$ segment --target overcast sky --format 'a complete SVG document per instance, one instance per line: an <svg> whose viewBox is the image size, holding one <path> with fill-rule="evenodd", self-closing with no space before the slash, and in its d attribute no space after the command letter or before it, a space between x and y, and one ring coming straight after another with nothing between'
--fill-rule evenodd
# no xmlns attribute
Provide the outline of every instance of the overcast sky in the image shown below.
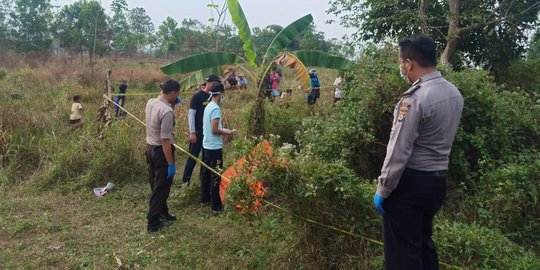
<svg viewBox="0 0 540 270"><path fill-rule="evenodd" d="M312 14L318 31L324 32L327 38L336 38L340 39L345 34L351 33L352 29L346 29L335 23L329 25L324 22L330 19L335 19L334 16L326 14L326 11L329 7L328 0L272 0L268 1L254 0L239 0L251 28L256 27L264 27L271 24L276 24L284 26L307 14ZM168 15L180 23L185 18L197 19L204 24L209 25L208 19L211 17L211 9L206 6L212 1L206 0L127 0L129 8L140 7L144 8L152 20L156 29L164 20ZM52 0L52 5L62 6L76 2L76 0ZM105 9L107 13L110 13L110 5L113 0L101 0L102 5ZM226 0L213 0L217 4L223 4ZM232 24L228 12L226 23Z"/></svg>

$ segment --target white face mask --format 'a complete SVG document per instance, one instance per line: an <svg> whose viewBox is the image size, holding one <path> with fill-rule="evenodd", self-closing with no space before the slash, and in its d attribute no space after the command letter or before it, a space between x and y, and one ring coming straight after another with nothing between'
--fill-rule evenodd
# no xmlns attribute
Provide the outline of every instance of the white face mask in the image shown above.
<svg viewBox="0 0 540 270"><path fill-rule="evenodd" d="M408 76L408 73L406 74L403 73L403 66L405 62L404 61L401 65L400 63L400 76L404 79L407 84L411 84L411 82Z"/></svg>
<svg viewBox="0 0 540 270"><path fill-rule="evenodd" d="M223 94L221 95L220 104L223 104L225 99L225 97Z"/></svg>

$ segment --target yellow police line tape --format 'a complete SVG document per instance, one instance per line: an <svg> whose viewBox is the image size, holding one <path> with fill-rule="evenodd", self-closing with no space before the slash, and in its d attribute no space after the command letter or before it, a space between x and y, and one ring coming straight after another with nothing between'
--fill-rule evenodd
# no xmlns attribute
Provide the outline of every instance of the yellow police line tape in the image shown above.
<svg viewBox="0 0 540 270"><path fill-rule="evenodd" d="M384 247L384 244L380 241L367 237L344 230L337 227L325 224L312 219L306 218L302 216L296 214L291 211L284 208L278 205L263 199L262 201L267 204L277 209L287 213L308 223L314 224L355 238L359 238L375 244ZM224 176L195 156L189 152L175 144L172 144L175 148L183 152L196 161L202 166L208 169L213 173L229 181L231 180ZM107 95L103 94L104 99L105 98L117 106L140 123L146 127L146 124L142 121L115 102L108 97ZM462 270L463 268L444 263L445 262L439 262L439 264L444 266L448 269L455 269Z"/></svg>
<svg viewBox="0 0 540 270"><path fill-rule="evenodd" d="M124 94L118 93L113 93L112 96L143 96L156 95L160 93L155 92L150 92L146 93L140 92L136 92L134 93L122 93Z"/></svg>
<svg viewBox="0 0 540 270"><path fill-rule="evenodd" d="M132 93L116 93L110 94L113 96L150 96L160 94L157 92L134 92ZM246 91L250 91L247 89L243 90L229 90L225 92L227 93L236 93ZM332 87L328 86L330 87L319 87L309 88L306 90L313 89L332 89L336 87ZM279 91L298 90L300 89L290 88L286 88L288 89L278 89ZM192 92L185 91L180 91L181 94L190 93ZM267 89L265 90L269 91L272 89Z"/></svg>

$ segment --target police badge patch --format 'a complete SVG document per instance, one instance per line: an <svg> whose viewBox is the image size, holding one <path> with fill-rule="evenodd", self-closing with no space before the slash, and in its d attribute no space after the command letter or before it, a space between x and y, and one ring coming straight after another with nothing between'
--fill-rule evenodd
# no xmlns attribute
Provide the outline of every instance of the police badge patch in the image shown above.
<svg viewBox="0 0 540 270"><path fill-rule="evenodd" d="M410 102L409 104L408 100L404 99L401 103L399 110L399 114L398 121L402 121L404 117L407 113L410 106Z"/></svg>

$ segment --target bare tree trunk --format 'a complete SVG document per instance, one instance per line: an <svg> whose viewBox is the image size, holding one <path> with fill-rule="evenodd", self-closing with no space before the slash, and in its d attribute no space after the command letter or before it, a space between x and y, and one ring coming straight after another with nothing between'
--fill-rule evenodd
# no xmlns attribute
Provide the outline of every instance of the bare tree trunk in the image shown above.
<svg viewBox="0 0 540 270"><path fill-rule="evenodd" d="M441 54L440 61L447 70L452 70L451 64L449 60L454 53L456 49L458 41L460 29L459 28L460 4L459 0L449 0L449 8L450 12L449 25L447 37L447 43L443 53Z"/></svg>
<svg viewBox="0 0 540 270"><path fill-rule="evenodd" d="M98 111L99 112L98 117L98 121L104 122L106 126L109 123L112 118L111 113L109 110L109 105L110 103L108 99L104 98L103 99L102 105ZM104 95L105 95L110 99L112 99L113 88L112 86L111 75L112 71L109 69L107 69L107 73L106 83L104 91Z"/></svg>
<svg viewBox="0 0 540 270"><path fill-rule="evenodd" d="M420 26L422 35L423 34L428 34L428 27L426 15L426 0L420 0L419 10Z"/></svg>

